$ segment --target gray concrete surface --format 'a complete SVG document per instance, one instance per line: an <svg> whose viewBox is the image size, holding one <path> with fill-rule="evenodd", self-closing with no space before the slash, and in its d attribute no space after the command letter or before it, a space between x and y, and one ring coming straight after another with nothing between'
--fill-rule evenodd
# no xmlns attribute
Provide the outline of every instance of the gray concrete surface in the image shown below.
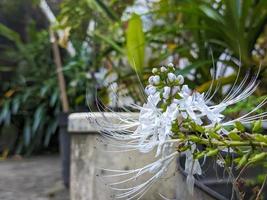
<svg viewBox="0 0 267 200"><path fill-rule="evenodd" d="M40 156L36 157L22 159L12 159L0 161L0 199L3 200L69 200L69 195L67 190L63 186L61 180L61 174L60 161L59 156Z"/></svg>
<svg viewBox="0 0 267 200"><path fill-rule="evenodd" d="M110 189L107 184L118 181L115 177L110 178L104 178L108 171L100 170L104 168L108 169L125 170L138 168L150 163L155 159L155 151L145 155L135 151L120 153L109 152L112 151L112 145L106 143L97 131L94 126L91 126L88 119L89 113L76 113L69 116L68 130L71 135L71 200L105 200L114 199L115 191ZM177 169L175 161L169 168L168 173L150 188L142 198L142 200L160 200L164 199L158 194L162 194L170 199L183 200L214 200L196 188L193 196L188 193L185 181ZM148 179L151 174L143 174L140 178L133 181L133 183L125 183L119 187L123 188L132 187L133 185L137 185ZM105 113L106 120L115 121L113 113ZM102 114L97 113L90 114L95 118L103 118ZM120 113L121 117L125 117L130 113Z"/></svg>

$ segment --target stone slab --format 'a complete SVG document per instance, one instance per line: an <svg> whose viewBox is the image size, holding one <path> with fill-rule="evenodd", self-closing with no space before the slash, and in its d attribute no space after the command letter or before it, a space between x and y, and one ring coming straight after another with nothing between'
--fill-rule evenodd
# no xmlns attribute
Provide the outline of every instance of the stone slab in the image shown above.
<svg viewBox="0 0 267 200"><path fill-rule="evenodd" d="M88 118L93 117L99 118L103 117L103 113L78 113L69 115L69 124L68 129L71 134L71 200L103 200L114 199L114 193L107 184L117 180L114 178L112 179L104 178L107 173L103 168L114 169L118 170L135 169L150 163L155 159L155 152L145 155L135 151L120 153L110 152L112 149L112 145L104 140L96 131L94 127L90 125ZM163 195L170 199L185 200L212 200L212 198L195 188L195 192L193 196L187 192L185 181L183 176L177 171L177 167L175 162L173 162L166 176L153 185L149 191L141 198L144 200L155 200L162 199L159 194ZM114 118L114 113L105 113L105 118L111 119ZM123 117L129 116L129 113L115 113ZM137 119L138 117L138 113L133 113ZM133 186L124 184L124 187ZM146 179L146 176L142 176L142 179ZM142 180L136 180L137 183Z"/></svg>
<svg viewBox="0 0 267 200"><path fill-rule="evenodd" d="M134 116L134 118L138 119L139 113L133 113L117 112L118 113L107 112L103 113L99 112L89 112L87 113L73 113L69 115L68 120L68 131L72 133L94 133L97 131L95 127L90 123L90 118L99 119L114 120L114 116L118 116L122 118L126 118L130 116Z"/></svg>

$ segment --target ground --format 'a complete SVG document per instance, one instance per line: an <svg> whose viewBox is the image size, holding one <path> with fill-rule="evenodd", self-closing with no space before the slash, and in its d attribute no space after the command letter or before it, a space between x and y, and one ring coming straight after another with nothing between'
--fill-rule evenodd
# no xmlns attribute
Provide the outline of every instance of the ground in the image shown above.
<svg viewBox="0 0 267 200"><path fill-rule="evenodd" d="M36 157L21 159L11 159L3 161L0 161L0 199L3 200L65 200L69 200L68 192L63 186L61 179L61 173L60 160L59 156L40 156Z"/></svg>

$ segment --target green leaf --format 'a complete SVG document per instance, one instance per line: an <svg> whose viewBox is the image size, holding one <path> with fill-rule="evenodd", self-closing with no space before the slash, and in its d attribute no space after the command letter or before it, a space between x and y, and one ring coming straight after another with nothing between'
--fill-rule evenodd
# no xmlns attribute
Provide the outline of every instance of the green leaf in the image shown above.
<svg viewBox="0 0 267 200"><path fill-rule="evenodd" d="M15 97L12 102L12 113L15 114L18 112L20 104L20 100L19 97Z"/></svg>
<svg viewBox="0 0 267 200"><path fill-rule="evenodd" d="M192 135L191 134L188 138L190 141L195 142L197 143L201 141L201 140L198 136Z"/></svg>
<svg viewBox="0 0 267 200"><path fill-rule="evenodd" d="M195 155L195 159L199 159L205 156L206 154L206 152L204 151L200 151L202 152L197 152Z"/></svg>
<svg viewBox="0 0 267 200"><path fill-rule="evenodd" d="M197 132L203 133L205 130L202 126L197 124L193 122L189 124L191 125L191 128L195 131L199 131Z"/></svg>
<svg viewBox="0 0 267 200"><path fill-rule="evenodd" d="M254 136L256 141L258 142L262 142L267 143L267 136L266 135L258 134L253 134L253 136Z"/></svg>
<svg viewBox="0 0 267 200"><path fill-rule="evenodd" d="M210 138L220 139L220 135L215 132L211 131L208 133Z"/></svg>
<svg viewBox="0 0 267 200"><path fill-rule="evenodd" d="M208 151L206 155L207 156L214 156L218 154L219 150L220 149L212 149Z"/></svg>
<svg viewBox="0 0 267 200"><path fill-rule="evenodd" d="M50 96L50 100L49 105L52 107L54 107L59 97L59 93L57 89L55 89L51 97Z"/></svg>
<svg viewBox="0 0 267 200"><path fill-rule="evenodd" d="M33 126L32 128L34 134L37 130L44 116L44 108L42 105L38 107L34 114L34 119Z"/></svg>
<svg viewBox="0 0 267 200"><path fill-rule="evenodd" d="M247 152L249 153L244 154L238 162L237 169L239 169L246 164L251 153L251 151Z"/></svg>
<svg viewBox="0 0 267 200"><path fill-rule="evenodd" d="M21 40L19 34L14 31L10 29L6 26L0 23L0 35L7 38L8 39L14 42L17 46L21 45Z"/></svg>
<svg viewBox="0 0 267 200"><path fill-rule="evenodd" d="M58 126L58 121L56 120L54 120L50 123L49 124L45 135L44 146L48 147L46 146L48 146L50 142L51 136L55 133Z"/></svg>
<svg viewBox="0 0 267 200"><path fill-rule="evenodd" d="M81 94L83 95L79 95L76 99L75 97L75 105L79 105L83 102L85 101L85 95Z"/></svg>
<svg viewBox="0 0 267 200"><path fill-rule="evenodd" d="M262 152L257 154L256 154L252 157L249 159L249 164L250 164L264 160L267 156L267 152Z"/></svg>
<svg viewBox="0 0 267 200"><path fill-rule="evenodd" d="M252 131L253 133L257 133L262 131L262 122L263 121L259 120L255 122L254 121Z"/></svg>
<svg viewBox="0 0 267 200"><path fill-rule="evenodd" d="M210 7L206 5L200 5L199 7L202 12L208 17L213 20L217 22L219 22L223 24L224 22L224 21L221 16L217 11Z"/></svg>
<svg viewBox="0 0 267 200"><path fill-rule="evenodd" d="M27 119L25 124L24 127L23 131L24 145L27 146L30 144L31 136L31 126L30 121L31 120Z"/></svg>
<svg viewBox="0 0 267 200"><path fill-rule="evenodd" d="M236 129L232 130L228 135L228 137L232 140L236 141L240 141L241 139L241 138L238 134L238 130Z"/></svg>
<svg viewBox="0 0 267 200"><path fill-rule="evenodd" d="M241 122L237 121L235 122L235 126L237 129L238 130L241 132L244 132L245 131L245 127L244 126Z"/></svg>
<svg viewBox="0 0 267 200"><path fill-rule="evenodd" d="M142 21L139 15L135 14L134 13L128 23L128 26L126 32L126 48L127 52L128 60L133 69L137 71L139 73L143 71L144 64L145 48L145 39L143 30L142 25Z"/></svg>
<svg viewBox="0 0 267 200"><path fill-rule="evenodd" d="M108 17L114 21L119 20L118 16L116 14L110 7L106 6L102 0L95 0L95 1L100 8L105 12Z"/></svg>
<svg viewBox="0 0 267 200"><path fill-rule="evenodd" d="M10 123L11 117L10 102L9 100L6 100L3 105L0 116L0 125L3 121L4 122L6 126L7 125Z"/></svg>

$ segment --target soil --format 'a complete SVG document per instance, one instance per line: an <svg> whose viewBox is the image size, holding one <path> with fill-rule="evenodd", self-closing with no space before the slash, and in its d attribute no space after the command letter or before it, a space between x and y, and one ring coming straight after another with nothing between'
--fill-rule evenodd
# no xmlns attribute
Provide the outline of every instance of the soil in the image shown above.
<svg viewBox="0 0 267 200"><path fill-rule="evenodd" d="M65 200L69 200L69 194L68 190L64 188L61 178L61 169L60 160L59 156L40 156L23 159L11 159L0 161L0 199L3 200Z"/></svg>

